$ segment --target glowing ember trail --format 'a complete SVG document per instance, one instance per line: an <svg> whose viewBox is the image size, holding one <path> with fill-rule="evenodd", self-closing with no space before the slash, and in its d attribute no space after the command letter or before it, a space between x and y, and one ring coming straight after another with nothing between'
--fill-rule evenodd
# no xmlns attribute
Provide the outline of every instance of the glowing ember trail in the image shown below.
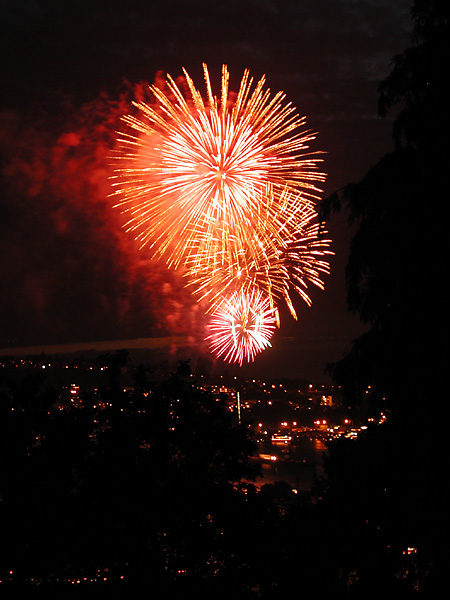
<svg viewBox="0 0 450 600"><path fill-rule="evenodd" d="M271 307L269 301L259 290L254 289L248 294L241 292L236 292L228 299L224 299L214 312L209 326L210 334L206 339L210 344L211 350L219 357L224 355L224 360L230 362L238 362L241 366L244 361L252 362L256 354L271 345L269 341L275 331L277 324L276 309Z"/></svg>
<svg viewBox="0 0 450 600"><path fill-rule="evenodd" d="M272 97L263 77L254 87L248 71L244 72L237 95L229 94L229 71L223 65L220 99L213 95L207 66L203 65L207 93L204 100L185 70L183 86L168 76L164 88L149 86L154 98L152 105L142 102L133 103L139 116L126 116L122 119L131 129L130 133L119 134L118 165L115 174L117 205L127 216L126 229L156 257L165 259L169 267L183 267L193 294L207 303L207 312L211 313L215 331L209 337L213 351L231 361L253 360L254 354L268 346L273 324L279 325L277 303L282 300L286 303L293 317L297 319L291 296L293 290L309 305L310 300L307 290L310 283L323 289L321 274L328 272L327 254L330 241L320 234L315 205L321 191L314 183L325 181L325 174L317 169L321 153L308 151L309 145L316 135L305 128L305 117L299 117L281 91Z"/></svg>

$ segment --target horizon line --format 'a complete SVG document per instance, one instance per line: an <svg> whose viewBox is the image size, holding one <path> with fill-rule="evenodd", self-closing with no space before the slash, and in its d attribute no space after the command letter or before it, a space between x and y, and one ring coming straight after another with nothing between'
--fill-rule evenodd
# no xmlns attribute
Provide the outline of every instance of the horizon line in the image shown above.
<svg viewBox="0 0 450 600"><path fill-rule="evenodd" d="M164 337L136 338L121 340L100 341L92 342L80 342L53 344L47 344L5 348L0 348L0 356L16 355L25 354L30 355L43 354L62 354L80 351L101 351L119 349L152 349L170 346L174 344L191 345L193 342L192 338L185 336L168 336Z"/></svg>

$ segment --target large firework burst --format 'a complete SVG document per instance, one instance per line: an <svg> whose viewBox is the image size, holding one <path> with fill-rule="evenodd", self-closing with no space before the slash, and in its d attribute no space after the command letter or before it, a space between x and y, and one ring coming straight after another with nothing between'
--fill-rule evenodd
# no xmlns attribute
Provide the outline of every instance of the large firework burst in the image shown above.
<svg viewBox="0 0 450 600"><path fill-rule="evenodd" d="M128 217L126 227L144 247L150 248L154 256L164 258L169 266L183 266L194 294L208 302L207 311L215 315L232 314L230 302L237 301L243 321L247 322L249 300L256 303L252 315L260 309L262 324L268 309L279 325L277 303L284 300L296 319L290 291L295 290L309 305L310 300L307 290L309 282L322 288L321 274L329 269L324 257L328 252L329 240L318 236L315 205L320 190L315 183L324 181L326 175L319 171L320 153L309 152L309 144L316 135L305 128L305 117L299 117L282 92L272 95L264 87L264 77L254 85L249 73L245 70L237 95L229 94L229 71L223 66L220 98L214 97L207 67L203 64L206 94L204 99L185 70L183 84L177 83L168 75L163 89L154 85L149 87L154 99L152 103L134 102L138 116L125 116L123 120L131 129L118 137L120 162L114 175L118 205ZM228 332L234 349L225 354L241 363L241 356L250 356L267 345L253 343L251 351L244 350L235 325ZM213 345L216 352L225 345L222 337L219 345L216 334ZM238 315L234 315L233 322L239 323Z"/></svg>
<svg viewBox="0 0 450 600"><path fill-rule="evenodd" d="M286 187L303 190L304 196L314 196L319 191L312 182L324 180L324 174L317 171L318 155L304 155L309 143L316 135L303 129L305 118L298 117L290 104L283 105L284 95L280 92L271 99L269 90L263 91L264 77L251 90L253 81L245 71L235 102L228 96L228 69L223 68L220 101L212 95L208 71L204 64L207 95L206 103L188 75L184 70L190 97L186 99L174 80L168 75L166 92L153 85L150 89L158 103L155 108L144 102L134 103L142 117L127 116L123 119L137 134L124 134L119 138L122 165L116 171L120 207L130 216L126 227L145 245L153 248L155 254L166 257L168 264L178 266L186 257L197 253L198 239L214 238L219 232L234 248L236 226L241 229L239 237L246 236L245 242L252 244L254 230L267 184L272 183L274 198L280 197Z"/></svg>

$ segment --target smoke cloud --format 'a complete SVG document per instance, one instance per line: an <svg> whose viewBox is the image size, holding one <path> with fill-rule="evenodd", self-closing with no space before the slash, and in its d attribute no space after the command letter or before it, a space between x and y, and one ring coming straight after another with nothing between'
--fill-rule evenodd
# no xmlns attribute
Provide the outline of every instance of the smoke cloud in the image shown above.
<svg viewBox="0 0 450 600"><path fill-rule="evenodd" d="M111 199L112 150L122 114L129 112L131 97L145 94L144 87L125 85L119 99L112 99L103 93L93 101L78 107L64 99L56 113L48 109L0 112L0 203L2 218L0 222L0 271L2 275L2 293L0 301L0 347L149 337L174 335L178 336L203 337L204 315L185 287L185 281L181 273L169 270L164 263L152 260L122 228L123 218Z"/></svg>

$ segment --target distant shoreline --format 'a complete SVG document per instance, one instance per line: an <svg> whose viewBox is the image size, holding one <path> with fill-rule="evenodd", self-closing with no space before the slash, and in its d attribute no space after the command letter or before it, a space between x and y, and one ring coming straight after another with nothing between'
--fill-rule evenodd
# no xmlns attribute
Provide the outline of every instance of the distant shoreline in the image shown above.
<svg viewBox="0 0 450 600"><path fill-rule="evenodd" d="M84 351L102 351L125 349L154 349L173 346L189 346L194 342L188 337L184 336L168 336L170 337L150 338L142 338L119 340L57 344L28 346L4 348L0 348L0 356L34 355L45 354L66 354Z"/></svg>

